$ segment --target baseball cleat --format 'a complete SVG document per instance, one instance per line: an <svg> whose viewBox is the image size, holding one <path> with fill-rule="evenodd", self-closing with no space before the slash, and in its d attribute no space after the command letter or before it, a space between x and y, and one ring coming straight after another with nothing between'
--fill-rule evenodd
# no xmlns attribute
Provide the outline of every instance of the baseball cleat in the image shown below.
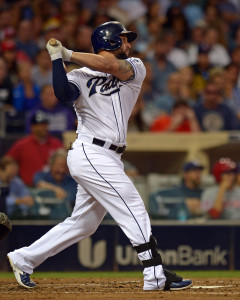
<svg viewBox="0 0 240 300"><path fill-rule="evenodd" d="M172 282L170 286L170 290L172 291L176 291L190 288L192 285L192 280L186 279L181 280L183 281L176 282Z"/></svg>
<svg viewBox="0 0 240 300"><path fill-rule="evenodd" d="M26 288L32 288L36 287L36 284L30 279L30 275L28 273L24 272L16 267L10 257L7 254L7 257L8 259L15 276L16 279L18 283L22 286Z"/></svg>

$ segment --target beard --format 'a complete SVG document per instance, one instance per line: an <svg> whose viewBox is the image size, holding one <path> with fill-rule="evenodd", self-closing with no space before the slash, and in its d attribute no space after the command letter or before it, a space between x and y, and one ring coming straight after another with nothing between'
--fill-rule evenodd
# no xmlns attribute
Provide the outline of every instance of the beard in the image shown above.
<svg viewBox="0 0 240 300"><path fill-rule="evenodd" d="M117 59L127 59L128 57L128 55L124 52L118 52L120 53L116 53L116 55L115 55Z"/></svg>

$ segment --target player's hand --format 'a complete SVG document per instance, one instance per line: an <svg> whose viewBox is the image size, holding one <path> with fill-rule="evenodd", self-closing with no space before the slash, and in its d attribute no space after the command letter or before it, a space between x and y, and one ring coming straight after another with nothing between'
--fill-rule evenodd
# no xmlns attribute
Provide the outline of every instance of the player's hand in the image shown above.
<svg viewBox="0 0 240 300"><path fill-rule="evenodd" d="M47 49L52 61L57 59L62 58L62 54L61 52L63 47L60 41L56 40L56 45L52 46L50 43L50 40L49 40L46 46Z"/></svg>
<svg viewBox="0 0 240 300"><path fill-rule="evenodd" d="M63 61L70 62L71 60L71 58L73 51L66 48L62 46L62 50L61 51L63 59Z"/></svg>

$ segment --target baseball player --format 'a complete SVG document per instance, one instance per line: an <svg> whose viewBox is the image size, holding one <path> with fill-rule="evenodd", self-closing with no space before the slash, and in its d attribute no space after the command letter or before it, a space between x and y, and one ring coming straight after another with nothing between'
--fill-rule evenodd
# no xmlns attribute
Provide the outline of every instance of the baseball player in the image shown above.
<svg viewBox="0 0 240 300"><path fill-rule="evenodd" d="M126 148L127 123L137 99L145 76L145 68L141 60L137 58L128 58L132 43L138 35L134 32L128 31L120 22L107 22L97 27L92 34L92 43L95 54L74 52L63 47L58 40L53 47L49 40L47 47L53 66L53 85L56 96L61 101L73 101L78 120L77 137L68 153L68 166L72 176L78 184L75 206L72 215L64 221L53 228L30 246L19 249L9 253L8 257L18 283L27 288L32 288L37 285L29 278L34 269L48 258L77 242L93 234L96 230L108 211L129 239L144 267L144 290L178 290L189 288L192 284L192 280L187 280L164 268L161 257L157 250L156 238L152 236L149 217L139 194L131 181L124 172L121 160L121 155ZM62 61L71 61L84 67L69 72L66 76Z"/></svg>

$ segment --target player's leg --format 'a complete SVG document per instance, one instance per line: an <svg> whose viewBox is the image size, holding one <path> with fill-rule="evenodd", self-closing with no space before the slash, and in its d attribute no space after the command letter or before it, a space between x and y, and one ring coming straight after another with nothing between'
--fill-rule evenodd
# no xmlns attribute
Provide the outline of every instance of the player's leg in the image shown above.
<svg viewBox="0 0 240 300"><path fill-rule="evenodd" d="M39 239L28 247L24 247L9 253L8 256L14 267L27 274L32 274L34 268L35 268L49 257L53 256L63 250L75 243L93 234L101 222L106 212L102 205L94 199L80 186L78 186L78 191L76 197L76 203L72 215L64 221L55 226ZM20 284L21 278L16 278Z"/></svg>
<svg viewBox="0 0 240 300"><path fill-rule="evenodd" d="M134 186L123 170L123 166L118 154L104 149L98 149L94 146L87 144L82 144L80 147L78 144L78 151L74 151L70 154L75 158L71 160L75 164L69 164L71 174L95 199L101 203L112 216L122 229L133 245L137 250L139 258L145 264L144 273L144 289L148 290L157 289L162 289L165 287L166 277L173 276L175 280L182 280L178 277L164 272L160 255L157 252L156 246L151 239L151 227L149 217L142 200ZM82 170L88 171L80 174L77 170ZM82 160L82 155L87 158ZM77 157L81 157L81 159L76 159Z"/></svg>

